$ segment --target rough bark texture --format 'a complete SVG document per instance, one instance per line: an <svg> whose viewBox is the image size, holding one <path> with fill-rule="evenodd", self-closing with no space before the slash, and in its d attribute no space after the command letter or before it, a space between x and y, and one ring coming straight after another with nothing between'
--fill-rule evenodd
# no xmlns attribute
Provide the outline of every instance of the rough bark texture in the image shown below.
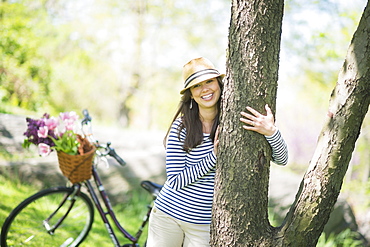
<svg viewBox="0 0 370 247"><path fill-rule="evenodd" d="M348 50L346 58L338 78L338 82L332 94L326 122L319 137L317 147L308 169L301 183L300 189L280 232L282 246L316 246L317 241L327 221L339 194L346 171L360 131L363 120L368 110L370 99L370 11L368 3Z"/></svg>
<svg viewBox="0 0 370 247"><path fill-rule="evenodd" d="M261 1L232 1L232 13L229 38L229 55L227 63L227 78L223 98L220 141L216 178L214 206L212 228L212 246L268 246L270 241L273 228L269 225L267 208L268 204L268 193L269 167L271 151L264 137L259 134L242 129L242 125L239 120L241 111L248 105L264 113L264 106L267 102L274 110L276 97L281 30L283 11L283 0L265 0Z"/></svg>
<svg viewBox="0 0 370 247"><path fill-rule="evenodd" d="M274 110L277 85L278 60L283 4L283 0L245 1L234 1L232 3L232 14L229 37L229 55L227 65L227 76L223 100L220 141L216 178L213 217L211 228L211 246L316 246L317 241L328 219L339 194L363 120L368 110L370 99L370 27L369 2L364 12L357 30L353 38L336 86L332 94L327 119L318 141L317 148L303 179L295 200L282 226L274 229L269 223L267 213L270 150L264 138L258 134L243 130L239 121L239 113L247 104L263 112L263 105L268 102Z"/></svg>

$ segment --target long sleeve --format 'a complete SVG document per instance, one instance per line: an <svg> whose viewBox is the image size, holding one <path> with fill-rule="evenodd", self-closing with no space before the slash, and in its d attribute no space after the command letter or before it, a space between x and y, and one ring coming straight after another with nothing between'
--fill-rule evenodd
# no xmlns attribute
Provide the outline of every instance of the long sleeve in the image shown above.
<svg viewBox="0 0 370 247"><path fill-rule="evenodd" d="M178 127L182 120L178 119L173 123L167 140L166 157L166 167L167 179L155 202L157 208L171 216L186 222L194 224L210 224L211 220L214 185L216 158L213 151L214 145L208 134L204 134L203 142L199 145L188 152L183 151L183 144L187 131L183 129L180 134L180 141L178 135Z"/></svg>
<svg viewBox="0 0 370 247"><path fill-rule="evenodd" d="M203 143L196 148L187 153L183 149L183 141L185 137L185 129L180 134L180 141L178 137L178 129L179 121L175 121L172 126L167 140L166 157L166 171L169 184L174 190L179 190L197 181L216 167L216 158L213 150L213 146L212 142Z"/></svg>
<svg viewBox="0 0 370 247"><path fill-rule="evenodd" d="M276 130L274 134L271 136L265 136L266 139L270 145L272 149L272 159L274 163L281 165L286 165L288 161L288 151L287 146L279 130Z"/></svg>

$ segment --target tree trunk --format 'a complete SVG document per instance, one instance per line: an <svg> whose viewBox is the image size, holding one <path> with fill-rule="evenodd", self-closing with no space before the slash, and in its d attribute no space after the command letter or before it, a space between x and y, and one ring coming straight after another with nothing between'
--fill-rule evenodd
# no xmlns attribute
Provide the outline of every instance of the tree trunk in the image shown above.
<svg viewBox="0 0 370 247"><path fill-rule="evenodd" d="M211 225L212 246L263 246L265 240L269 241L273 229L268 220L268 199L269 167L271 151L265 139L262 135L242 129L239 119L240 113L248 105L263 113L264 106L267 102L273 110L275 106L278 74L278 61L280 46L281 28L283 12L283 0L239 1L232 2L232 13L229 40L229 57L227 63L227 77L223 97L220 143L216 176L212 227Z"/></svg>
<svg viewBox="0 0 370 247"><path fill-rule="evenodd" d="M315 246L328 219L339 194L346 171L364 118L368 110L370 100L370 20L368 3L352 41L335 89L332 94L327 119L320 136L314 156L303 179L295 201L281 227L273 228L268 221L268 190L270 151L267 143L261 135L242 129L239 120L239 113L248 104L263 113L263 105L267 103L275 109L277 83L278 59L283 8L283 0L245 1L234 1L232 3L232 14L229 37L229 55L227 63L227 75L223 99L220 140L215 186L215 192L211 233L211 246Z"/></svg>
<svg viewBox="0 0 370 247"><path fill-rule="evenodd" d="M320 135L315 153L301 183L299 191L280 232L282 242L282 246L315 246L320 235L328 219L339 194L350 159L360 132L361 126L370 104L370 12L369 1L360 21L358 28L353 37L344 63L339 75L337 84L332 94L326 121Z"/></svg>

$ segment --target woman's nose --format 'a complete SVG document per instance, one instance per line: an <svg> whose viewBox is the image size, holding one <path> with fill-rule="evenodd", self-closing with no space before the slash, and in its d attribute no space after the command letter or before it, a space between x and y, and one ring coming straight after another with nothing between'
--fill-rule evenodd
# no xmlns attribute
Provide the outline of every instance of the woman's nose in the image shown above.
<svg viewBox="0 0 370 247"><path fill-rule="evenodd" d="M200 86L202 87L202 91L206 91L210 88L209 87L206 83L205 85Z"/></svg>

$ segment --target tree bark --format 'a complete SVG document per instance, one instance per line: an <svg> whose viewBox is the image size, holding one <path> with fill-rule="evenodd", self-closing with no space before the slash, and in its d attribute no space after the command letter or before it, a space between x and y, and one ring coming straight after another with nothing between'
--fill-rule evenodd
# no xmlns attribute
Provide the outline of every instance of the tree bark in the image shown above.
<svg viewBox="0 0 370 247"><path fill-rule="evenodd" d="M232 4L232 13L229 37L229 56L227 62L227 76L223 96L223 101L221 121L221 129L215 187L215 194L213 212L213 220L211 226L212 246L261 246L271 239L265 236L271 236L273 229L268 220L268 199L269 167L271 151L264 137L254 132L244 130L239 120L241 111L248 105L263 113L265 104L268 103L273 110L275 107L278 73L278 67L283 9L283 0L241 1L234 0Z"/></svg>
<svg viewBox="0 0 370 247"><path fill-rule="evenodd" d="M309 167L302 181L296 198L279 233L283 237L281 246L315 246L328 219L340 192L343 180L357 139L360 134L361 125L370 105L370 8L368 3L350 45L342 68L339 74L337 84L332 93L326 121L320 135L317 146Z"/></svg>
<svg viewBox="0 0 370 247"><path fill-rule="evenodd" d="M229 37L229 56L227 62L227 74L222 108L220 141L215 184L215 192L211 230L211 246L315 246L320 236L338 197L360 129L370 103L370 31L369 2L365 9L357 30L352 40L336 86L332 93L327 118L319 138L316 150L301 184L295 200L281 227L274 228L269 224L267 211L270 150L262 135L243 130L239 121L239 114L247 104L262 112L265 102L275 109L277 83L278 57L280 46L280 37L283 12L283 1L266 0L262 1L234 1L232 3L232 13Z"/></svg>

